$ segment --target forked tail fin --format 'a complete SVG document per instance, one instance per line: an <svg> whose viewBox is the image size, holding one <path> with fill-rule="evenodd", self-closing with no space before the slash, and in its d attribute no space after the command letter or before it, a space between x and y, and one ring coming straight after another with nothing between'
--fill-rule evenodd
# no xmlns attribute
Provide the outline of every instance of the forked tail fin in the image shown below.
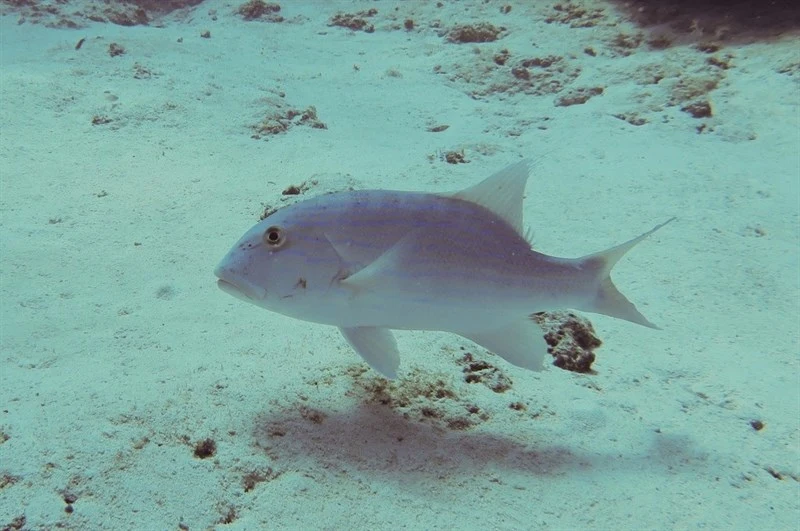
<svg viewBox="0 0 800 531"><path fill-rule="evenodd" d="M583 257L583 267L588 270L595 270L599 281L596 296L580 309L594 313L598 313L628 321L655 329L660 329L642 315L637 309L615 286L610 276L611 271L616 263L633 247L676 218L674 217L658 225L649 231L625 243L604 251Z"/></svg>

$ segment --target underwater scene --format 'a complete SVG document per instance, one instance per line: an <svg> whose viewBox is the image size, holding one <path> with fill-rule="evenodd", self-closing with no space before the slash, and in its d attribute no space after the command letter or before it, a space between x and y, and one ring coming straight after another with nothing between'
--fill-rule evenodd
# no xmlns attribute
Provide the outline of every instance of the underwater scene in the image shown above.
<svg viewBox="0 0 800 531"><path fill-rule="evenodd" d="M800 529L800 4L739 0L294 0L0 0L0 530L795 530Z"/></svg>

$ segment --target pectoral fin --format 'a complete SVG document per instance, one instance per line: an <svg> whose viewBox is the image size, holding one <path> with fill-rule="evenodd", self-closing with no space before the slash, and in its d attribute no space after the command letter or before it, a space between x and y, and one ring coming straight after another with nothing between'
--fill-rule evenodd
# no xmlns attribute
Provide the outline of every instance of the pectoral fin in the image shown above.
<svg viewBox="0 0 800 531"><path fill-rule="evenodd" d="M369 327L357 327L353 328L340 328L341 333L356 352L375 370L389 379L395 379L400 362L396 341L391 331L385 328Z"/></svg>
<svg viewBox="0 0 800 531"><path fill-rule="evenodd" d="M375 260L347 278L342 280L341 284L357 289L365 289L370 290L380 286L386 291L409 277L409 272L413 264L414 254L418 244L417 232L412 232L402 238Z"/></svg>
<svg viewBox="0 0 800 531"><path fill-rule="evenodd" d="M544 361L548 354L548 346L544 338L544 333L540 326L528 318L520 322L516 322L505 327L486 332L459 332L459 334L503 358L510 363L517 366L536 371L541 371L544 366Z"/></svg>

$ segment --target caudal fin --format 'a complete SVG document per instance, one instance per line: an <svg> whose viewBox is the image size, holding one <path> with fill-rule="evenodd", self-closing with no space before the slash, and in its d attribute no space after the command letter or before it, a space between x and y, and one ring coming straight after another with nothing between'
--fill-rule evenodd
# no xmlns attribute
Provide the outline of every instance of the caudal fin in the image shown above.
<svg viewBox="0 0 800 531"><path fill-rule="evenodd" d="M600 280L595 298L587 303L583 310L591 312L598 313L625 320L655 329L659 328L642 315L637 309L615 286L610 276L611 271L616 263L633 247L676 218L673 217L636 238L605 251L582 258L584 268L597 270L597 276Z"/></svg>

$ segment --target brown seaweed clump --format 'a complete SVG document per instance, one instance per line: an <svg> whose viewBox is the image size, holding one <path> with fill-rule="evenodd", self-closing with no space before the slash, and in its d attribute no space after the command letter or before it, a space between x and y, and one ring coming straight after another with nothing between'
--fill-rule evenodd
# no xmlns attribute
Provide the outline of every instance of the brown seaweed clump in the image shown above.
<svg viewBox="0 0 800 531"><path fill-rule="evenodd" d="M353 379L355 385L350 394L361 397L367 403L392 409L407 420L431 425L437 428L452 431L461 431L473 428L489 419L489 414L459 394L450 381L445 378L413 368L408 375L394 381L370 374L368 369L362 365L350 367L347 372Z"/></svg>
<svg viewBox="0 0 800 531"><path fill-rule="evenodd" d="M374 16L378 13L377 9L371 8L371 9L353 14L343 13L338 13L331 18L328 25L331 26L337 26L347 28L354 31L363 31L369 33L374 32L374 25L368 22L366 19Z"/></svg>
<svg viewBox="0 0 800 531"><path fill-rule="evenodd" d="M479 43L492 42L497 40L499 35L505 28L499 28L489 23L480 23L472 25L459 25L452 28L447 34L447 40L454 43Z"/></svg>
<svg viewBox="0 0 800 531"><path fill-rule="evenodd" d="M327 129L327 125L318 119L316 108L313 105L303 110L290 107L282 102L276 102L272 110L258 123L250 127L255 132L250 137L257 139L283 133L297 126L305 126L317 129Z"/></svg>
<svg viewBox="0 0 800 531"><path fill-rule="evenodd" d="M246 21L251 21L259 19L267 19L271 21L278 22L283 20L283 18L275 14L281 11L281 6L276 3L268 3L261 0L251 0L239 6L236 12Z"/></svg>
<svg viewBox="0 0 800 531"><path fill-rule="evenodd" d="M548 351L555 359L553 364L558 367L569 371L581 373L588 373L592 372L591 366L595 359L594 349L600 346L602 342L596 335L591 322L570 312L559 311L557 312L545 312L534 314L531 318L545 330L545 340L550 347Z"/></svg>

